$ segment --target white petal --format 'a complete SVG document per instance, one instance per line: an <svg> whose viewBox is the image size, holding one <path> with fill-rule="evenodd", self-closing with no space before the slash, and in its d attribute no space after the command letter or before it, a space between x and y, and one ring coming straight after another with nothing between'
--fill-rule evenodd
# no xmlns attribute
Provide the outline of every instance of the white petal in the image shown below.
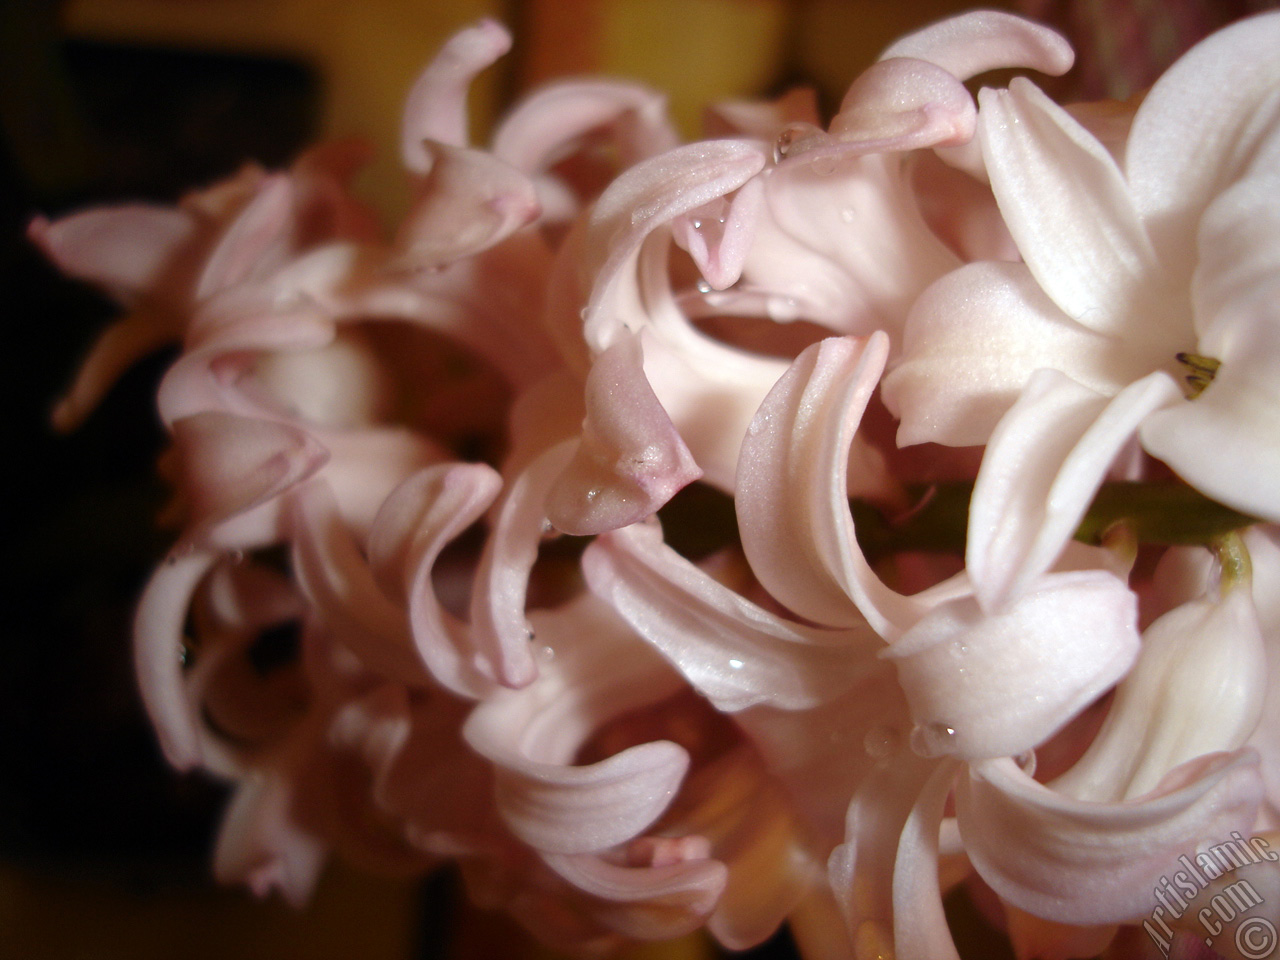
<svg viewBox="0 0 1280 960"><path fill-rule="evenodd" d="M880 642L865 624L862 631L821 631L786 622L753 605L719 583L661 543L661 530L655 526L634 526L597 539L584 557L584 572L593 591L607 601L721 711L734 712L762 703L789 710L808 709L835 698L875 665Z"/></svg>
<svg viewBox="0 0 1280 960"><path fill-rule="evenodd" d="M1017 756L1043 743L1125 675L1138 655L1137 601L1121 580L1106 572L1086 571L1045 575L1000 612L985 615L973 597L940 604L885 652L896 663L917 729L913 735L918 748L934 754L954 754L965 758Z"/></svg>
<svg viewBox="0 0 1280 960"><path fill-rule="evenodd" d="M1030 778L1010 759L984 761L970 766L971 776L961 779L957 791L958 817L967 852L981 876L1004 899L1037 916L1078 925L1128 922L1151 914L1152 892L1160 878L1176 867L1180 855L1192 855L1203 844L1220 842L1235 830L1247 833L1252 829L1261 791L1255 755L1248 752L1212 755L1178 769L1155 793L1124 803L1087 803L1058 794Z"/></svg>
<svg viewBox="0 0 1280 960"><path fill-rule="evenodd" d="M1023 394L994 430L976 481L969 517L966 564L982 607L991 611L1010 601L1051 566L1073 534L1113 460L1147 415L1178 400L1180 392L1170 377L1158 372L1129 386L1109 401L1057 372L1048 369L1035 373Z"/></svg>
<svg viewBox="0 0 1280 960"><path fill-rule="evenodd" d="M1153 337L1146 324L1177 322L1179 304L1169 302L1170 294L1122 174L1105 147L1029 81L1014 80L1007 91L985 89L980 96L979 128L993 192L1023 258L1043 289L1070 318L1092 330L1138 338Z"/></svg>
<svg viewBox="0 0 1280 960"><path fill-rule="evenodd" d="M1136 114L1126 155L1126 167L1133 195L1161 255L1171 270L1186 271L1194 264L1196 225L1211 200L1244 171L1262 139L1274 130L1280 104L1275 95L1280 76L1275 50L1280 47L1280 15L1274 12L1238 22L1210 36L1177 61L1152 88Z"/></svg>
<svg viewBox="0 0 1280 960"><path fill-rule="evenodd" d="M884 398L891 411L902 420L898 435L899 446L931 441L958 447L986 443L999 418L1011 407L1033 372L1041 367L1058 369L1095 391L1110 395L1148 370L1135 362L1132 349L1122 341L1098 333L1069 319L1043 292L1023 264L988 262L969 264L944 276L925 291L913 306L905 327L901 360L884 379Z"/></svg>
<svg viewBox="0 0 1280 960"><path fill-rule="evenodd" d="M1066 73L1075 59L1067 41L1050 29L1018 16L998 11L975 11L946 19L897 40L881 54L880 60L896 57L913 57L937 64L963 81L989 70L1011 67L1028 67L1053 76Z"/></svg>

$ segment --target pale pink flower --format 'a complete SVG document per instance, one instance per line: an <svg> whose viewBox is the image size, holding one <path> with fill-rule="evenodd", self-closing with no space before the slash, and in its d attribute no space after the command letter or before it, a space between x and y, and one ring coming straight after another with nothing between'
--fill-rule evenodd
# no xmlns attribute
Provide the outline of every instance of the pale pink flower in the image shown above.
<svg viewBox="0 0 1280 960"><path fill-rule="evenodd" d="M908 324L903 361L886 382L886 398L903 419L900 441L985 442L993 426L1038 368L1058 369L1098 395L1109 398L1151 373L1189 381L1188 399L1173 398L1144 419L1142 446L1207 495L1256 516L1274 520L1280 513L1270 478L1277 473L1274 333L1277 139L1275 50L1280 17L1265 15L1235 25L1203 42L1175 64L1141 103L1118 162L1098 139L1026 80L982 94L979 129L990 182L1024 262L971 264L944 278L920 299Z"/></svg>

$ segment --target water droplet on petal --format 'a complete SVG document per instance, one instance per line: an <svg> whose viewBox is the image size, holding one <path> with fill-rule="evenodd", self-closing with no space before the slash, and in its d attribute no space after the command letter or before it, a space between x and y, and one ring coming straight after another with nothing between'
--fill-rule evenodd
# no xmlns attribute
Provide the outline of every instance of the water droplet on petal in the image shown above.
<svg viewBox="0 0 1280 960"><path fill-rule="evenodd" d="M910 745L912 750L920 756L928 758L935 758L951 752L951 748L956 732L954 728L937 722L918 725L914 728L910 736Z"/></svg>
<svg viewBox="0 0 1280 960"><path fill-rule="evenodd" d="M696 230L700 230L703 224L701 219L694 219L691 221L692 227Z"/></svg>
<svg viewBox="0 0 1280 960"><path fill-rule="evenodd" d="M864 748L869 757L877 761L888 760L897 754L901 746L901 735L898 729L891 725L885 724L876 727L866 733L864 740Z"/></svg>
<svg viewBox="0 0 1280 960"><path fill-rule="evenodd" d="M734 670L739 670L743 668L744 664L742 660L734 658L728 661L730 668Z"/></svg>
<svg viewBox="0 0 1280 960"><path fill-rule="evenodd" d="M713 288L709 282L704 279L699 279L696 284L696 288L700 294L709 294L713 292Z"/></svg>
<svg viewBox="0 0 1280 960"><path fill-rule="evenodd" d="M829 176L835 172L837 164L835 158L831 157L823 157L815 160L811 165L813 172L819 176Z"/></svg>
<svg viewBox="0 0 1280 960"><path fill-rule="evenodd" d="M775 163L780 161L795 153L797 145L815 135L821 135L822 131L812 123L798 122L789 125L781 131L774 143L773 156Z"/></svg>

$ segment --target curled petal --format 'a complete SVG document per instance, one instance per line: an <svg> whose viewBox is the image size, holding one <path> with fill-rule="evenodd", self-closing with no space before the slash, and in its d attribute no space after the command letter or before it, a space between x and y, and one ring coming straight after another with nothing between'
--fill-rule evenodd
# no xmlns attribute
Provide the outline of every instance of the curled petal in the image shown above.
<svg viewBox="0 0 1280 960"><path fill-rule="evenodd" d="M413 173L424 173L431 165L423 143L426 139L464 148L468 143L466 104L467 91L475 76L493 63L511 47L511 37L498 22L486 19L453 35L419 77L406 99L402 121L401 154L405 167Z"/></svg>
<svg viewBox="0 0 1280 960"><path fill-rule="evenodd" d="M1240 21L1218 31L1180 58L1154 85L1137 112L1126 152L1126 170L1134 201L1149 227L1155 247L1173 271L1190 271L1195 262L1196 227L1211 201L1244 171L1258 153L1262 139L1275 134L1278 103L1275 94L1280 77L1273 52L1280 43L1280 15L1273 12Z"/></svg>
<svg viewBox="0 0 1280 960"><path fill-rule="evenodd" d="M981 606L990 612L1009 602L1051 567L1074 532L1113 460L1150 412L1177 401L1182 394L1170 376L1158 371L1128 386L1110 401L1052 369L1034 373L1021 397L1000 422L991 436L975 486L969 517L966 564Z"/></svg>
<svg viewBox="0 0 1280 960"><path fill-rule="evenodd" d="M28 236L61 271L73 277L99 286L127 305L144 296L155 296L166 282L172 285L184 268L181 255L191 251L199 233L197 219L185 210L139 204L93 209L52 221L38 216L28 226Z"/></svg>
<svg viewBox="0 0 1280 960"><path fill-rule="evenodd" d="M898 844L893 875L894 931L895 957L899 960L960 960L943 909L938 869L939 829L955 777L955 770L950 764L941 764L925 784L904 825Z"/></svg>
<svg viewBox="0 0 1280 960"><path fill-rule="evenodd" d="M1106 572L1085 571L1046 575L1000 612L986 615L971 596L938 605L886 652L894 660L916 724L919 746L933 754L952 753L966 758L1016 756L1044 742L1120 679L1135 661L1139 646L1136 600L1121 580Z"/></svg>
<svg viewBox="0 0 1280 960"><path fill-rule="evenodd" d="M427 139L421 146L426 164L414 206L401 225L396 242L399 251L392 266L413 269L436 269L497 244L516 230L534 221L541 212L532 182L520 171L487 153Z"/></svg>
<svg viewBox="0 0 1280 960"><path fill-rule="evenodd" d="M547 503L547 516L557 528L572 535L592 535L619 528L651 516L680 489L701 476L701 472L644 375L641 337L626 334L598 357L586 381L586 414L581 439L570 463L556 481Z"/></svg>
<svg viewBox="0 0 1280 960"><path fill-rule="evenodd" d="M354 537L340 517L331 491L321 482L305 485L293 502L293 569L300 585L329 629L369 668L398 683L420 685L427 679L409 640L404 614L378 587Z"/></svg>
<svg viewBox="0 0 1280 960"><path fill-rule="evenodd" d="M673 224L674 237L677 243L689 253L709 285L716 290L725 290L738 281L753 239L755 223L763 200L764 185L758 180L752 180L741 186L731 202L719 197L703 207L677 218Z"/></svg>
<svg viewBox="0 0 1280 960"><path fill-rule="evenodd" d="M538 671L529 646L535 635L525 615L528 579L545 532L547 496L556 478L564 471L572 453L573 441L561 441L535 458L509 484L495 507L492 532L486 542L476 574L470 614L474 642L486 673L504 686L521 687L533 681Z"/></svg>
<svg viewBox="0 0 1280 960"><path fill-rule="evenodd" d="M878 333L867 340L827 339L802 353L770 392L749 428L739 461L736 503L744 550L756 575L769 592L793 611L816 622L849 628L868 621L881 636L891 637L919 617L920 603L891 591L875 576L857 544L847 498L847 467L850 444L888 355L888 338Z"/></svg>
<svg viewBox="0 0 1280 960"><path fill-rule="evenodd" d="M262 897L277 889L294 907L302 907L308 901L317 882L327 853L325 846L315 837L303 830L292 817L293 789L286 777L275 771L245 780L237 790L224 816L214 854L214 875L222 883L246 883L257 896Z"/></svg>
<svg viewBox="0 0 1280 960"><path fill-rule="evenodd" d="M464 738L476 751L496 764L498 807L514 833L541 851L582 854L605 849L635 837L661 815L673 798L690 761L684 749L668 741L644 743L587 766L572 765L579 748L603 724L634 709L662 701L678 687L678 678L593 597L569 607L537 615L542 640L551 644L538 679L523 690L498 690L476 708L463 729Z"/></svg>
<svg viewBox="0 0 1280 960"><path fill-rule="evenodd" d="M179 453L182 475L180 486L190 508L189 524L197 530L204 530L267 501L319 470L330 454L307 432L283 423L216 412L203 412L178 420L173 424L174 440Z"/></svg>
<svg viewBox="0 0 1280 960"><path fill-rule="evenodd" d="M604 902L591 910L594 919L623 936L644 940L667 939L684 935L698 929L715 907L726 884L726 865L711 859L691 859L664 865L639 867L619 866L597 856L549 854L543 857L548 866L577 889Z"/></svg>
<svg viewBox="0 0 1280 960"><path fill-rule="evenodd" d="M1059 369L1098 393L1111 394L1151 369L1129 355L1121 342L1072 321L1042 291L1023 263L981 262L966 265L942 277L922 293L911 309L904 332L901 360L885 377L883 394L887 406L901 421L897 439L900 447L930 441L956 446L985 444L997 422L1015 402L1032 374L1039 368Z"/></svg>
<svg viewBox="0 0 1280 960"><path fill-rule="evenodd" d="M123 373L137 361L162 346L181 337L181 316L140 310L132 313L113 323L104 330L81 365L69 390L57 403L52 413L53 424L59 431L70 431L79 426Z"/></svg>
<svg viewBox="0 0 1280 960"><path fill-rule="evenodd" d="M989 70L1026 67L1051 75L1059 75L1069 70L1074 60L1074 55L1067 41L1051 29L1012 14L996 11L977 11L949 18L899 39L881 54L881 61L897 57L916 58L936 64L963 81Z"/></svg>
<svg viewBox="0 0 1280 960"><path fill-rule="evenodd" d="M202 752L194 706L186 696L183 674L183 631L192 596L196 588L217 559L216 553L197 550L171 554L153 574L142 594L134 624L134 663L144 706L156 730L166 759L178 770L190 770L200 762Z"/></svg>
<svg viewBox="0 0 1280 960"><path fill-rule="evenodd" d="M1193 857L1203 844L1220 842L1234 831L1251 831L1261 794L1256 755L1248 750L1233 754L1212 754L1177 769L1153 793L1122 803L1088 803L1058 793L1025 775L1011 758L974 763L956 790L958 818L967 853L981 876L1007 901L1037 916L1077 925L1127 922L1151 913L1152 891L1183 855Z"/></svg>
<svg viewBox="0 0 1280 960"><path fill-rule="evenodd" d="M588 253L583 275L597 278L584 318L584 332L592 349L603 350L621 330L637 297L636 262L645 239L656 228L740 187L765 167L766 158L761 145L750 141L722 140L687 145L642 162L626 171L602 194L592 214L584 247Z"/></svg>
<svg viewBox="0 0 1280 960"><path fill-rule="evenodd" d="M1148 793L1175 767L1206 754L1235 750L1244 745L1259 723L1267 687L1267 656L1248 584L1228 589L1221 598L1192 600L1164 614L1144 632L1141 656L1120 687L1103 726L1083 758L1053 784L1056 790L1087 801L1128 799Z"/></svg>
<svg viewBox="0 0 1280 960"><path fill-rule="evenodd" d="M529 174L542 172L558 161L565 150L591 131L615 126L624 151L623 163L627 165L644 156L655 155L677 146L678 139L666 116L666 97L637 83L602 79L568 81L544 86L521 102L501 124L493 139L493 155Z"/></svg>
<svg viewBox="0 0 1280 960"><path fill-rule="evenodd" d="M295 203L296 186L287 175L278 174L264 178L258 187L256 195L229 225L208 257L196 286L196 299L202 300L255 276L262 276L273 266L277 266L278 255L282 253Z"/></svg>
<svg viewBox="0 0 1280 960"><path fill-rule="evenodd" d="M721 711L735 712L763 703L787 710L809 709L837 697L866 671L875 670L879 641L864 623L860 631L823 631L784 621L748 602L666 547L656 526L632 526L597 539L584 556L584 571L592 591L608 601L635 629L668 658L694 687Z"/></svg>
<svg viewBox="0 0 1280 960"><path fill-rule="evenodd" d="M1121 170L1105 147L1075 120L1027 80L1014 79L1007 90L985 89L980 95L980 133L991 184L1002 213L1024 260L1041 287L1068 316L1091 330L1127 336L1145 350L1152 337L1168 343L1171 323L1185 323L1185 307L1171 299L1172 285L1160 267ZM1142 320L1158 316L1161 327L1155 332Z"/></svg>
<svg viewBox="0 0 1280 960"><path fill-rule="evenodd" d="M961 81L944 69L924 60L905 58L894 58L880 61L864 72L847 91L840 110L831 122L830 133L838 142L862 144L879 152L905 151L927 147L957 145L971 140L975 129L976 111L972 98Z"/></svg>
<svg viewBox="0 0 1280 960"><path fill-rule="evenodd" d="M467 627L440 604L432 578L434 565L445 546L481 517L501 489L501 476L484 465L452 464L433 466L407 479L386 499L371 529L369 540L370 564L391 597L406 595L413 638L419 653L435 678L447 688L463 696L480 697L490 691L493 683L479 671L475 661L475 650Z"/></svg>

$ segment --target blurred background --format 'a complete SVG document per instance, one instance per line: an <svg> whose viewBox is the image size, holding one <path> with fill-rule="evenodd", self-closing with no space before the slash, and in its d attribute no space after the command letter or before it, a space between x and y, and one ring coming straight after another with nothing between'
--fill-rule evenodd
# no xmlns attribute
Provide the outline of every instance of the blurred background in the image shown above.
<svg viewBox="0 0 1280 960"><path fill-rule="evenodd" d="M213 885L207 862L222 791L200 776L179 777L164 766L138 702L130 667L129 626L139 588L168 543L152 521L165 496L153 466L164 440L153 409L154 386L172 355L158 355L129 373L80 431L59 437L48 427L51 405L114 307L91 291L56 277L24 239L25 225L35 213L54 216L88 204L129 200L174 201L184 190L227 176L249 158L277 168L319 137L358 134L377 144L378 159L360 182L363 192L389 220L406 200L397 147L401 100L417 73L448 34L482 16L495 16L515 31L515 50L477 83L472 100L474 139L481 144L499 111L534 85L557 76L600 71L640 79L668 92L673 113L688 136L697 135L702 104L719 98L771 96L797 84L815 85L829 114L852 79L898 35L969 6L954 0L115 0L0 0L0 289L3 293L6 478L11 491L3 517L5 630L0 642L0 960L257 957L360 960L552 956L524 943L505 920L468 910L448 872L420 884L364 877L335 863L310 907L301 913ZM1025 0L1001 5L1046 19L1068 33L1082 56L1054 92L1073 98L1127 97L1150 83L1184 48L1225 22L1274 3L1263 0ZM711 957L712 947L694 937L671 947L638 949L632 957ZM784 935L753 956L792 956Z"/></svg>

